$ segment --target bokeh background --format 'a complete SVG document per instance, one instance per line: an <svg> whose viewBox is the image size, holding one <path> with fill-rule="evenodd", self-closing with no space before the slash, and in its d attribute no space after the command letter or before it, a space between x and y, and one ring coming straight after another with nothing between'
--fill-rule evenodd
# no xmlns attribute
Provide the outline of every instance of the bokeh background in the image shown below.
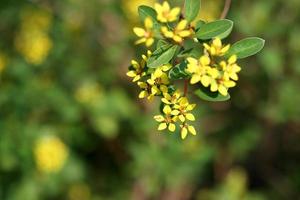
<svg viewBox="0 0 300 200"><path fill-rule="evenodd" d="M138 90L125 74L130 60L137 57L139 51L133 44L135 38L131 31L133 26L139 24L136 11L139 4L153 5L154 0L62 0L58 1L44 0L20 1L1 0L0 9L0 200L121 200L125 199L142 200L270 200L300 199L300 38L300 0L234 0L228 18L236 22L233 34L226 42L232 42L248 36L258 36L266 39L266 45L262 53L241 62L242 70L238 86L231 90L232 97L230 101L222 103L210 103L194 98L198 106L196 110L198 135L182 141L178 134L158 133L152 115L157 112L158 102L150 103L137 99ZM208 21L219 18L224 0L203 0L200 18ZM182 5L183 1L169 1L173 5Z"/></svg>

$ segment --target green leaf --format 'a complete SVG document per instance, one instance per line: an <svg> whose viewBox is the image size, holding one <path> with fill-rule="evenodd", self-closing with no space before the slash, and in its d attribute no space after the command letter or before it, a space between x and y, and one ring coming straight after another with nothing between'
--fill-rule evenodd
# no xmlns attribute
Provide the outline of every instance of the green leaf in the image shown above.
<svg viewBox="0 0 300 200"><path fill-rule="evenodd" d="M200 8L201 4L201 0L186 0L185 3L185 18L188 22L192 22L198 15Z"/></svg>
<svg viewBox="0 0 300 200"><path fill-rule="evenodd" d="M199 89L194 92L196 96L197 95L200 98L206 101L217 102L226 101L230 99L230 95L229 94L226 96L221 95L219 92L211 92L210 89L205 87L201 86Z"/></svg>
<svg viewBox="0 0 300 200"><path fill-rule="evenodd" d="M162 47L153 52L152 56L148 59L147 64L148 67L151 68L156 68L163 65L168 63L173 57L175 54L177 50L177 45L166 45Z"/></svg>
<svg viewBox="0 0 300 200"><path fill-rule="evenodd" d="M197 32L201 27L202 29L202 27L205 23L205 21L201 20L200 20L196 22L195 29Z"/></svg>
<svg viewBox="0 0 300 200"><path fill-rule="evenodd" d="M164 40L160 39L160 41L159 39L156 45L157 50L158 49L166 45L168 45L168 42Z"/></svg>
<svg viewBox="0 0 300 200"><path fill-rule="evenodd" d="M266 41L262 39L257 37L250 37L237 42L232 46L226 55L228 57L232 55L238 55L236 56L240 59L248 57L256 54L263 49L265 42Z"/></svg>
<svg viewBox="0 0 300 200"><path fill-rule="evenodd" d="M169 78L173 80L185 79L185 78L189 77L189 74L185 72L187 65L187 63L185 62L181 62L183 63L178 64L169 71Z"/></svg>
<svg viewBox="0 0 300 200"><path fill-rule="evenodd" d="M216 37L220 37L222 39L230 34L231 31L233 27L233 23L231 20L223 19L224 20L219 20L205 24L202 25L200 29L196 32L196 35L199 39L204 40L211 39Z"/></svg>

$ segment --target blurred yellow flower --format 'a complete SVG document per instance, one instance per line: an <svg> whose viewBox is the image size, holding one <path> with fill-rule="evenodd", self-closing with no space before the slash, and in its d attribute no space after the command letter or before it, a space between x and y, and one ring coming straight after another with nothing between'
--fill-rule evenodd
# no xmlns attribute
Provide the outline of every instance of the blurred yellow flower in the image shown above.
<svg viewBox="0 0 300 200"><path fill-rule="evenodd" d="M57 172L61 169L66 161L68 154L68 149L66 145L57 137L53 136L46 136L48 137L43 137L38 140L35 146L34 153L37 166L38 170L39 170L46 173Z"/></svg>
<svg viewBox="0 0 300 200"><path fill-rule="evenodd" d="M206 87L210 84L211 76L210 78L209 71L211 71L212 70L210 66L209 66L211 61L209 57L205 55L203 56L202 56L198 59L196 59L192 57L188 57L187 59L188 63L186 71L192 75L192 77L190 81L191 84L195 84L196 83L201 82L202 85Z"/></svg>
<svg viewBox="0 0 300 200"><path fill-rule="evenodd" d="M49 12L40 10L28 9L24 9L21 14L21 25L20 30L15 39L15 45L18 51L21 53L28 63L35 64L41 64L45 60L49 53L53 45L51 40L48 35L48 30L51 24L51 16Z"/></svg>
<svg viewBox="0 0 300 200"><path fill-rule="evenodd" d="M0 52L0 73L4 70L7 64L7 58L5 54L4 56L4 54Z"/></svg>
<svg viewBox="0 0 300 200"><path fill-rule="evenodd" d="M137 44L145 43L147 47L151 46L154 42L154 37L153 39L154 34L153 29L153 23L150 17L147 17L144 22L145 30L144 28L136 27L133 28L134 33L139 37L141 38L134 43Z"/></svg>
<svg viewBox="0 0 300 200"><path fill-rule="evenodd" d="M176 21L177 20L180 13L180 8L178 7L174 7L176 8L171 9L169 3L166 1L164 1L162 5L158 3L155 3L154 7L157 13L157 20L163 23L172 22Z"/></svg>
<svg viewBox="0 0 300 200"><path fill-rule="evenodd" d="M68 193L68 199L71 200L89 200L91 197L91 191L87 184L79 183L81 184L75 184L70 187Z"/></svg>
<svg viewBox="0 0 300 200"><path fill-rule="evenodd" d="M79 86L75 92L75 97L78 102L85 104L93 104L97 103L101 99L103 92L101 87L98 83L94 82L88 82L90 81L86 82L85 82Z"/></svg>

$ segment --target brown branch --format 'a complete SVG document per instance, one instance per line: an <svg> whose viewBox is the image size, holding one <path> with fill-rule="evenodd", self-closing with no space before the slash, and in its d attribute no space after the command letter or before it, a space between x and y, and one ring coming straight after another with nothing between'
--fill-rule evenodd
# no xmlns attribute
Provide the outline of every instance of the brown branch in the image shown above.
<svg viewBox="0 0 300 200"><path fill-rule="evenodd" d="M186 96L188 91L188 80L184 80L184 96Z"/></svg>
<svg viewBox="0 0 300 200"><path fill-rule="evenodd" d="M224 8L222 13L220 17L220 19L222 19L226 18L227 15L229 11L231 4L231 0L225 0Z"/></svg>

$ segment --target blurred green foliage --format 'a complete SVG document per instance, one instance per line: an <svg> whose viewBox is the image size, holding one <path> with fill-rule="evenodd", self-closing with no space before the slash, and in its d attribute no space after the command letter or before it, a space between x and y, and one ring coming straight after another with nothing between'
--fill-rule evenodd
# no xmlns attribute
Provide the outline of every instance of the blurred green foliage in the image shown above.
<svg viewBox="0 0 300 200"><path fill-rule="evenodd" d="M172 134L157 133L151 116L156 112L154 104L149 106L136 99L137 93L125 75L130 58L139 53L134 51L132 28L137 21L128 7L131 1L133 7L139 4L138 0L123 1L113 0L91 0L87 2L82 0L41 1L13 1L3 0L0 5L0 199L9 200L68 199L72 200L147 199L164 199L231 200L298 199L300 195L300 162L299 158L300 148L300 109L297 104L300 100L300 38L300 0L272 0L234 1L228 17L235 22L234 34L229 40L235 41L245 37L256 35L266 39L266 48L257 56L244 61L247 68L242 69L239 85L233 91L231 101L224 103L214 103L198 102L197 115L201 122L197 126L199 134L184 141L179 139L178 133ZM38 169L34 152L37 140L49 134L61 139L68 149L69 154L61 171L53 173L45 173ZM217 0L203 0L202 14L206 19L217 18L224 2Z"/></svg>

